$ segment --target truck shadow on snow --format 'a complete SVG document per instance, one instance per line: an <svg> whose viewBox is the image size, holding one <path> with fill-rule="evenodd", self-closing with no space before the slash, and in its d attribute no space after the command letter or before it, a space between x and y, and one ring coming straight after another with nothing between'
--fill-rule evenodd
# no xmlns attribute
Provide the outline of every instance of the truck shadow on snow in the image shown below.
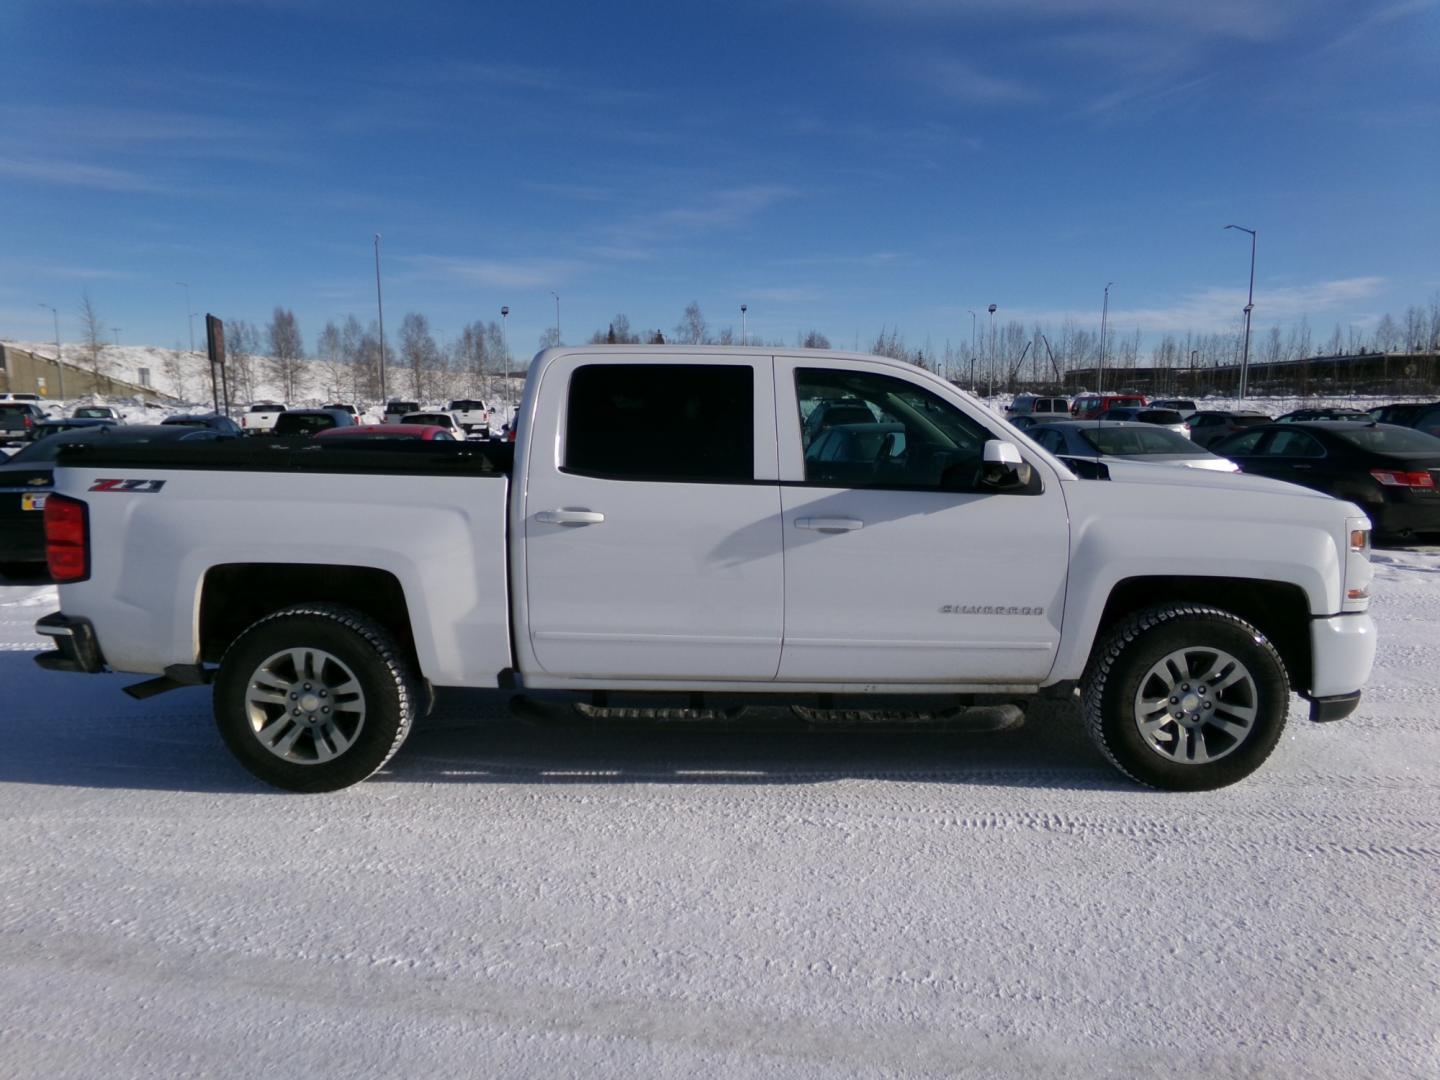
<svg viewBox="0 0 1440 1080"><path fill-rule="evenodd" d="M508 692L455 690L441 692L434 714L419 722L401 751L366 787L389 784L589 784L807 785L854 779L1017 787L1134 790L1111 770L1084 738L1076 705L1068 701L1036 701L1024 726L990 733L896 727L861 731L810 729L783 708L750 708L739 720L708 724L588 720L559 705L548 723L511 714ZM0 721L0 782L82 788L286 795L255 780L232 759L215 730L206 689L186 689L138 703L120 692L133 677L64 675L39 670L30 651L0 652Z"/></svg>

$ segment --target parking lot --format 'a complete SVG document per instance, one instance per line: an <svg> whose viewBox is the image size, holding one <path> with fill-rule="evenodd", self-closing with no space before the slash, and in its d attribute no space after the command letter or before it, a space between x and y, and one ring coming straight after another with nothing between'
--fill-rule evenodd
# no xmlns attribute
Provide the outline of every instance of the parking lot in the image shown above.
<svg viewBox="0 0 1440 1080"><path fill-rule="evenodd" d="M496 694L450 693L381 776L333 796L295 796L264 789L229 759L212 728L204 690L136 702L119 693L124 677L51 675L34 667L32 621L55 604L49 588L1 588L0 902L3 906L0 1057L28 1077L260 1075L817 1075L1426 1077L1436 1075L1440 935L1433 913L1440 860L1435 671L1440 667L1440 551L1377 552L1380 661L1360 712L1330 727L1307 724L1298 701L1286 736L1269 764L1242 786L1195 796L1131 788L1089 748L1070 701L1038 705L1023 727L995 734L809 732L783 712L761 710L734 731L634 728L608 733L558 712L554 724L516 719Z"/></svg>

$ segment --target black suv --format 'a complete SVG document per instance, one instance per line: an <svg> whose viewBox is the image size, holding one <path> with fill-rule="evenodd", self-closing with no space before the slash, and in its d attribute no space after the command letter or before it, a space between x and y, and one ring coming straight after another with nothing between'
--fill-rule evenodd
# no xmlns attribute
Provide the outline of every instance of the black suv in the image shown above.
<svg viewBox="0 0 1440 1080"><path fill-rule="evenodd" d="M15 441L31 441L36 438L36 425L46 418L46 413L38 406L28 402L0 402L0 443Z"/></svg>

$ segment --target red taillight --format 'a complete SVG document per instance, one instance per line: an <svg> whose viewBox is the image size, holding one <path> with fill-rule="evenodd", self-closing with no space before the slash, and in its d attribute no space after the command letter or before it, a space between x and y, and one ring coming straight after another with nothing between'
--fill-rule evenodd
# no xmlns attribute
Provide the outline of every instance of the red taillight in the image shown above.
<svg viewBox="0 0 1440 1080"><path fill-rule="evenodd" d="M47 498L44 511L47 567L51 578L58 583L82 581L89 577L88 528L88 507L84 502L52 493Z"/></svg>
<svg viewBox="0 0 1440 1080"><path fill-rule="evenodd" d="M27 414L23 416L23 425L26 430L33 429L34 425L34 419L29 415Z"/></svg>
<svg viewBox="0 0 1440 1080"><path fill-rule="evenodd" d="M1377 469L1372 469L1369 474L1383 485L1416 489L1435 489L1435 477L1430 471L1408 471Z"/></svg>

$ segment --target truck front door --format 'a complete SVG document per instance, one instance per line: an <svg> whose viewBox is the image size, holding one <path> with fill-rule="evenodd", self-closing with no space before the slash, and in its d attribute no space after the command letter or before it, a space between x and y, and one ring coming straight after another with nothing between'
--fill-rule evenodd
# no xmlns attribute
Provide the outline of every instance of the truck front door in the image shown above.
<svg viewBox="0 0 1440 1080"><path fill-rule="evenodd" d="M919 376L912 377L880 362L825 369L812 358L775 357L784 524L785 622L779 681L870 683L1034 683L1048 675L1059 643L1069 547L1068 518L1059 482L1047 465L1035 461L1036 481L1025 491L999 492L979 484L984 442L995 436L978 409L972 416ZM863 405L874 421L824 429L805 420L821 408L831 412L838 401Z"/></svg>
<svg viewBox="0 0 1440 1080"><path fill-rule="evenodd" d="M540 670L554 678L772 680L779 665L784 593L772 364L770 356L683 355L658 351L651 355L559 355L537 372L541 403L528 436L523 507L523 598L519 628Z"/></svg>

